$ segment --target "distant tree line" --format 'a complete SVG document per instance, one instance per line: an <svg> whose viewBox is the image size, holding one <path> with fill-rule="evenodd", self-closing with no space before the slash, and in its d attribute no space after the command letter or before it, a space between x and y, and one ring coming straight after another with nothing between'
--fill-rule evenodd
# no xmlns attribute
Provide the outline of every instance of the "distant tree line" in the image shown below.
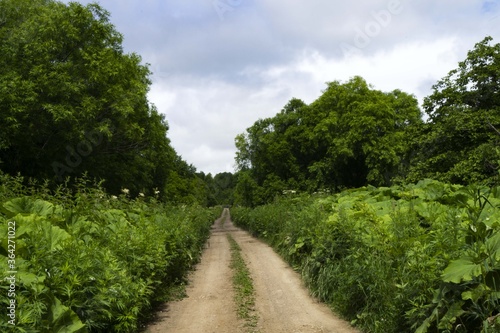
<svg viewBox="0 0 500 333"><path fill-rule="evenodd" d="M236 158L238 179L234 196L238 204L253 206L268 202L284 191L300 191L304 192L335 191L368 185L385 186L400 182L415 182L424 178L430 178L452 183L465 184L496 181L499 156L497 149L500 138L500 44L491 45L492 37L487 37L472 49L465 60L459 63L458 67L434 85L432 94L426 98L423 105L425 117L414 96L399 90L384 92L375 89L360 77L355 77L344 83L336 81L330 82L319 98L309 105L296 98L291 99L280 112L273 117L259 120L235 139L237 149Z"/></svg>

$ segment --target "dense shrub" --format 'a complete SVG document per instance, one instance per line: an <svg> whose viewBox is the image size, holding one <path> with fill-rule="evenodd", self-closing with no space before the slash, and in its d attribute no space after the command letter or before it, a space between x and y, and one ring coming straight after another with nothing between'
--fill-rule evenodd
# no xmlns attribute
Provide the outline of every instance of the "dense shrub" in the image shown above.
<svg viewBox="0 0 500 333"><path fill-rule="evenodd" d="M498 332L500 324L496 316L500 307L500 209L500 198L498 190L474 186L465 187L426 180L414 185L386 188L366 187L342 192L331 196L300 196L278 199L272 204L251 209L233 208L231 214L236 223L266 240L301 273L313 295L328 303L339 313L367 332L490 332Z"/></svg>
<svg viewBox="0 0 500 333"><path fill-rule="evenodd" d="M98 185L94 186L82 179L74 192L62 187L55 195L46 191L43 186L29 193L21 184L21 180L3 176L0 191L0 267L3 272L16 271L16 311L15 326L8 323L7 310L10 300L8 296L9 282L3 283L0 295L0 331L8 332L134 332L151 309L152 303L163 300L167 296L169 288L182 281L187 271L198 259L203 244L209 234L210 226L219 211L194 206L172 207L159 202L154 198L139 197L135 199L129 198L126 191L119 197L108 196ZM15 251L9 245L8 226L15 226L15 237L11 238L11 245L15 243ZM9 267L8 254L15 254L15 266Z"/></svg>

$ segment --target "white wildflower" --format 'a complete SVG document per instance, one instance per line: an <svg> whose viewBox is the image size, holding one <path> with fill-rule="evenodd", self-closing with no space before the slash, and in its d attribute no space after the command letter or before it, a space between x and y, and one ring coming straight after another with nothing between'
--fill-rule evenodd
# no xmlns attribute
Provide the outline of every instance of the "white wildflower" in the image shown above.
<svg viewBox="0 0 500 333"><path fill-rule="evenodd" d="M121 192L125 194L128 195L130 191L128 190L130 189L124 188L120 191L123 191Z"/></svg>

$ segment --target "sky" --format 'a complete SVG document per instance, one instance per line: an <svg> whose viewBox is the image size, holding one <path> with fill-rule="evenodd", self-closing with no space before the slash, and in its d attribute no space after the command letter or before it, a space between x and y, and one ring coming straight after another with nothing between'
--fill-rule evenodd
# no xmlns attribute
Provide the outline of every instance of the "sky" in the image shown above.
<svg viewBox="0 0 500 333"><path fill-rule="evenodd" d="M169 125L168 137L177 153L201 173L235 172L235 151L234 138L260 119L274 116L293 98L298 98L309 104L321 95L327 82L338 81L345 82L358 74L376 89L388 92L397 89L413 94L420 102L431 93L433 85L466 58L468 51L487 36L493 37L493 43L500 43L500 0L355 0L351 1L319 0L105 0L95 1L79 0L84 4L96 2L110 12L110 21L124 37L123 47L126 53L138 53L152 71L152 83L148 98L165 117Z"/></svg>

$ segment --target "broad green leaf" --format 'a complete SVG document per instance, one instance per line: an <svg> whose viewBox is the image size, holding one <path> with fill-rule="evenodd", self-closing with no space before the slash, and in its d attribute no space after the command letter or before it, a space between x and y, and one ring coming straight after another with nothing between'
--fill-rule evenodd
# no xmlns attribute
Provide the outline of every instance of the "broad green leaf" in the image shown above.
<svg viewBox="0 0 500 333"><path fill-rule="evenodd" d="M499 267L494 267L500 269L500 260L500 233L498 230L495 234L486 241L486 246L490 256L495 259L496 262L497 260L497 266L499 266Z"/></svg>
<svg viewBox="0 0 500 333"><path fill-rule="evenodd" d="M58 333L82 333L87 332L87 329L75 312L74 312L69 308L65 306L56 298L54 298L55 303L51 305L49 316L50 323L49 324L51 327L51 332Z"/></svg>
<svg viewBox="0 0 500 333"><path fill-rule="evenodd" d="M12 217L18 214L30 214L30 210L32 206L32 199L28 197L23 197L21 198L16 198L4 203L2 206L2 210L8 217Z"/></svg>
<svg viewBox="0 0 500 333"><path fill-rule="evenodd" d="M16 223L16 237L18 238L25 234L28 234L34 230L34 226L42 220L42 218L36 216L35 214L25 215L17 214L13 219Z"/></svg>
<svg viewBox="0 0 500 333"><path fill-rule="evenodd" d="M415 331L415 333L425 333L429 330L428 329L430 326L432 319L431 317L427 317L422 323Z"/></svg>
<svg viewBox="0 0 500 333"><path fill-rule="evenodd" d="M29 286L35 283L43 283L46 277L44 276L38 276L32 273L28 272L23 272L21 271L17 273L17 277L20 282L21 283L27 286Z"/></svg>
<svg viewBox="0 0 500 333"><path fill-rule="evenodd" d="M468 257L464 257L454 261L452 261L444 271L442 277L444 282L450 282L457 283L470 281L481 274L481 265L473 262L473 258Z"/></svg>
<svg viewBox="0 0 500 333"><path fill-rule="evenodd" d="M472 300L473 302L477 302L480 298L484 296L487 291L487 287L483 284L479 284L477 287L471 290L466 291L462 292L461 297L462 295L462 300L466 301L468 300Z"/></svg>
<svg viewBox="0 0 500 333"><path fill-rule="evenodd" d="M49 242L51 251L61 249L61 243L66 240L71 238L71 235L63 229L57 226L53 226L50 222L33 214L28 216L18 215L13 219L17 222L18 227L16 235L18 238L22 235L26 234L30 235L34 232L38 230L43 232L43 238Z"/></svg>
<svg viewBox="0 0 500 333"><path fill-rule="evenodd" d="M461 301L457 302L454 302L439 323L438 328L443 329L452 329L453 325L456 321L457 317L458 317L465 313L465 312L462 308L465 302Z"/></svg>
<svg viewBox="0 0 500 333"><path fill-rule="evenodd" d="M489 209L491 212L491 214L484 218L483 221L488 228L494 229L499 227L500 225L500 209L496 208L489 208Z"/></svg>
<svg viewBox="0 0 500 333"><path fill-rule="evenodd" d="M39 200L34 200L29 197L22 197L13 199L3 204L3 210L10 218L18 214L28 215L31 214L35 214L41 216L47 216L53 213L54 209L54 205L48 202L38 199Z"/></svg>
<svg viewBox="0 0 500 333"><path fill-rule="evenodd" d="M62 249L62 242L66 240L71 238L71 235L69 234L64 230L59 227L50 225L46 225L44 229L45 237L49 240L50 244L50 250L52 251Z"/></svg>
<svg viewBox="0 0 500 333"><path fill-rule="evenodd" d="M54 213L55 208L53 204L49 202L42 200L39 199L34 202L32 207L31 209L31 213L34 213L41 216L48 216Z"/></svg>

